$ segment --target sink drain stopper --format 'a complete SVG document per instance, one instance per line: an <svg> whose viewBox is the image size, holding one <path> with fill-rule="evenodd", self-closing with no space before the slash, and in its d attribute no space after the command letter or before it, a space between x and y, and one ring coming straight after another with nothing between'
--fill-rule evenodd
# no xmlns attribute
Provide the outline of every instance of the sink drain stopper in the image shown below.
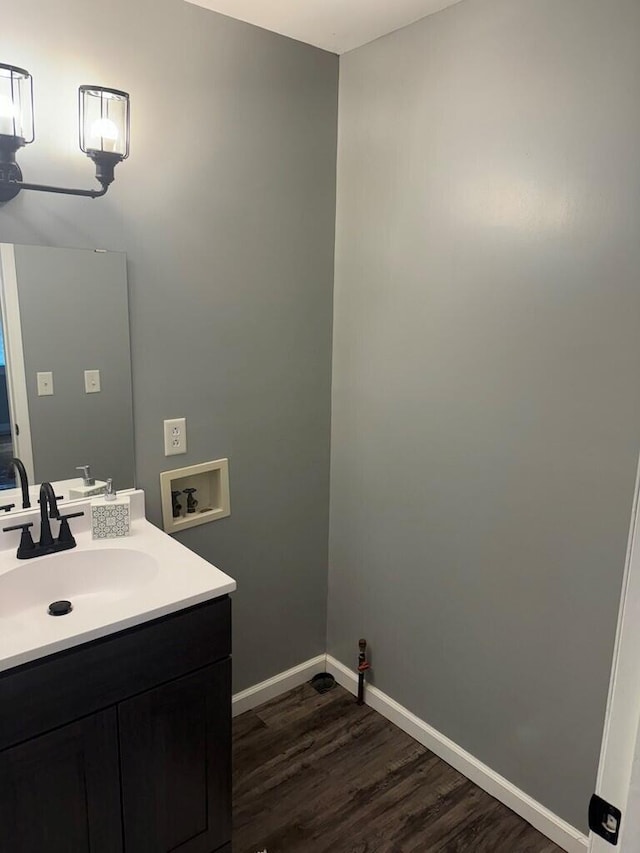
<svg viewBox="0 0 640 853"><path fill-rule="evenodd" d="M56 616L61 616L66 615L71 612L73 608L71 602L67 600L58 600L60 601L55 601L50 604L48 610L49 615Z"/></svg>

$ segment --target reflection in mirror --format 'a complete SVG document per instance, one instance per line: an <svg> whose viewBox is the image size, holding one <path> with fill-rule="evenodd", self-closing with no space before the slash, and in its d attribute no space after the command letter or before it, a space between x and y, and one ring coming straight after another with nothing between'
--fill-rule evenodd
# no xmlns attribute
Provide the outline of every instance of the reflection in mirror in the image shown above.
<svg viewBox="0 0 640 853"><path fill-rule="evenodd" d="M0 489L13 488L16 483L16 476L14 468L10 463L13 455L13 445L7 381L4 333L0 324Z"/></svg>
<svg viewBox="0 0 640 853"><path fill-rule="evenodd" d="M78 478L77 466L90 464L92 476L101 481L112 477L117 490L134 487L133 427L126 259L124 253L0 244L1 299L6 393L3 388L0 364L0 488L14 487L15 479L10 463L13 456L21 457L27 469L30 483Z"/></svg>

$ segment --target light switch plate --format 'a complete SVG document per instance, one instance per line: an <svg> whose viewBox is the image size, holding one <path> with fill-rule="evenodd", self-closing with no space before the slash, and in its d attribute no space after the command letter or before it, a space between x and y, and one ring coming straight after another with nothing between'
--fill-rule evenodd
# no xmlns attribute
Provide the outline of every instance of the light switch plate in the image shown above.
<svg viewBox="0 0 640 853"><path fill-rule="evenodd" d="M54 394L53 385L53 372L37 372L37 390L38 396L48 396Z"/></svg>
<svg viewBox="0 0 640 853"><path fill-rule="evenodd" d="M88 393L97 393L101 391L100 378L100 371L96 369L94 370L84 370L85 392Z"/></svg>
<svg viewBox="0 0 640 853"><path fill-rule="evenodd" d="M184 454L187 452L186 418L164 420L164 446L165 456Z"/></svg>

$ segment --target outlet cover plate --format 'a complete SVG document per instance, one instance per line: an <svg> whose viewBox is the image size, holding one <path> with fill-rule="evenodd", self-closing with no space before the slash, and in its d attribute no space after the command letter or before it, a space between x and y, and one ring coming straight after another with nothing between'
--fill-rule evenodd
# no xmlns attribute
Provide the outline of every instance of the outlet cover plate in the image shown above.
<svg viewBox="0 0 640 853"><path fill-rule="evenodd" d="M165 456L169 456L181 454L185 454L187 450L186 418L177 418L164 421L164 450Z"/></svg>
<svg viewBox="0 0 640 853"><path fill-rule="evenodd" d="M85 393L99 393L101 390L100 369L95 369L93 370L85 370L84 373Z"/></svg>
<svg viewBox="0 0 640 853"><path fill-rule="evenodd" d="M37 390L38 396L48 396L54 394L53 385L53 374L50 370L46 372L37 372Z"/></svg>

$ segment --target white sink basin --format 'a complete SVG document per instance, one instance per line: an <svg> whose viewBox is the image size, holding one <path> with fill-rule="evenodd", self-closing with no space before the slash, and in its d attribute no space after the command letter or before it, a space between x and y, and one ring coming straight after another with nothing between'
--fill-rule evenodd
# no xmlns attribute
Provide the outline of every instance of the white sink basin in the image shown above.
<svg viewBox="0 0 640 853"><path fill-rule="evenodd" d="M89 502L74 502L74 511L83 511L85 516L74 519L71 528L78 546L73 549L29 560L18 560L16 552L20 538L20 532L0 533L0 672L140 624L229 593L237 588L234 580L144 519L144 494L140 490L131 492L131 531L129 537L93 541L90 526L91 507ZM70 600L74 609L66 615L54 617L48 614L49 604L62 600ZM22 513L22 520L34 522L33 537L37 542L40 524L39 510Z"/></svg>
<svg viewBox="0 0 640 853"><path fill-rule="evenodd" d="M0 576L0 620L8 619L15 627L28 619L68 617L49 617L48 604L58 600L71 600L74 615L88 608L100 608L128 597L158 576L158 563L154 558L144 552L127 548L113 549L96 548L83 551L73 550L19 562L17 566Z"/></svg>

